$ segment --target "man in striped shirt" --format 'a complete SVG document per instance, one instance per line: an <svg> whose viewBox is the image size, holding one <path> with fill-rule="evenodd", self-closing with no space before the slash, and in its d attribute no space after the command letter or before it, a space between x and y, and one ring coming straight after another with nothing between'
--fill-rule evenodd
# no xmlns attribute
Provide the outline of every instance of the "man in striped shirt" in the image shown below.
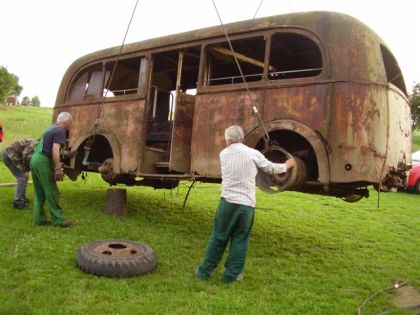
<svg viewBox="0 0 420 315"><path fill-rule="evenodd" d="M225 271L223 277L224 283L242 279L242 272L245 262L248 246L249 237L251 232L254 217L256 184L255 178L259 169L269 174L277 174L284 173L295 165L294 159L289 159L283 164L273 163L266 159L262 153L243 144L244 134L241 127L235 125L225 129L225 138L227 147L221 151L220 155L222 178L222 192L210 237L202 264L196 268L195 273L198 279L207 280L222 258L227 245L230 239L229 253L225 265Z"/></svg>

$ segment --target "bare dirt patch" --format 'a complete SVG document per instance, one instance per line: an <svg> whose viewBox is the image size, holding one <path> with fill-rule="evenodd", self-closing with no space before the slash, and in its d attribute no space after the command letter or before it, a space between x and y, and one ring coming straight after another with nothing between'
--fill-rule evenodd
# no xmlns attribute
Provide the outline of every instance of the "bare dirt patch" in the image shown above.
<svg viewBox="0 0 420 315"><path fill-rule="evenodd" d="M402 287L397 291L394 301L395 305L399 308L409 309L413 309L418 310L419 313L415 313L420 315L420 291L416 288L412 286L407 285Z"/></svg>

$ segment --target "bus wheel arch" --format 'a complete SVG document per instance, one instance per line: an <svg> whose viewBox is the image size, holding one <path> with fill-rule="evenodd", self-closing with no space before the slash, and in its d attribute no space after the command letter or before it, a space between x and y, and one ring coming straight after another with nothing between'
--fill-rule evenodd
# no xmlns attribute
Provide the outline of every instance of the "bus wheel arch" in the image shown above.
<svg viewBox="0 0 420 315"><path fill-rule="evenodd" d="M270 136L271 140L275 140L280 146L287 150L288 146L279 138L280 135L285 134L292 135L298 138L304 139L309 144L315 155L317 171L316 180L325 183L329 183L329 168L328 155L324 141L318 133L304 124L294 120L276 120L265 124L267 130ZM263 133L261 128L257 126L246 138L246 144L259 150L262 150L264 146Z"/></svg>
<svg viewBox="0 0 420 315"><path fill-rule="evenodd" d="M113 170L116 173L120 173L121 169L120 168L121 155L120 154L121 151L119 142L111 131L103 127L99 127L95 135L87 160L88 163L96 163L94 164L102 163L112 158ZM81 170L85 167L82 163L86 153L85 146L87 142L92 135L90 133L86 133L82 136L73 144L72 149L77 151L77 157L72 162L71 167L76 170Z"/></svg>

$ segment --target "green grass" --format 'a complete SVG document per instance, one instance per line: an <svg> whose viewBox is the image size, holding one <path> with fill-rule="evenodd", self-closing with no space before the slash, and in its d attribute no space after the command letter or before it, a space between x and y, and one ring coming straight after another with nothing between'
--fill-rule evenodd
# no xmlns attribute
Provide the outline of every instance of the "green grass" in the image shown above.
<svg viewBox="0 0 420 315"><path fill-rule="evenodd" d="M192 190L185 212L180 212L188 183L183 183L171 192L144 187L128 187L128 216L114 217L103 213L107 186L98 176L89 174L86 182L66 180L59 184L62 194L61 202L66 216L75 220L75 225L67 229L31 226L31 211L17 211L11 208L14 187L0 187L0 314L356 314L358 305L372 293L401 280L409 280L412 285L420 288L420 219L419 196L406 193L380 193L380 208L376 208L378 194L371 190L371 197L354 204L347 203L335 198L288 192L272 196L258 192L256 214L244 276L244 282L226 285L221 282L223 266L219 267L208 283L194 279L193 271L202 258L220 193L219 184L199 184ZM112 279L85 274L76 267L75 259L78 248L89 241L109 238L126 239L146 243L156 250L159 267L152 273L144 276L122 279ZM394 308L392 292L380 295L366 306L364 314L374 314L389 311L393 314L414 314ZM10 175L0 162L0 182ZM30 184L27 196L32 200L34 188ZM41 111L36 114L42 116L47 113ZM14 136L12 127L8 136ZM48 119L41 129L49 125ZM2 111L0 120L4 121Z"/></svg>
<svg viewBox="0 0 420 315"><path fill-rule="evenodd" d="M413 152L420 150L420 130L418 129L417 129L413 131Z"/></svg>
<svg viewBox="0 0 420 315"><path fill-rule="evenodd" d="M52 121L52 108L34 107L26 107L16 106L16 107L0 105L0 120L3 126L4 136L3 142L0 144L0 148L6 146L13 141L27 137L35 138L39 138Z"/></svg>

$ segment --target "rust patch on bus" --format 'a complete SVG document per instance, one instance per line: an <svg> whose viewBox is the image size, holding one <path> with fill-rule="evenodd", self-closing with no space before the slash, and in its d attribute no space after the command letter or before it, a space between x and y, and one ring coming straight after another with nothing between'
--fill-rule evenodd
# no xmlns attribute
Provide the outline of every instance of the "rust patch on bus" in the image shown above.
<svg viewBox="0 0 420 315"><path fill-rule="evenodd" d="M212 177L216 177L220 176L220 169L219 152L225 147L224 130L231 125L238 125L242 126L246 134L257 127L257 121L255 117L252 113L252 105L255 104L261 112L262 108L262 94L260 91L251 93L252 101L248 93L235 91L237 92L227 92L215 94L201 95L196 97L196 104L194 117L196 118L193 124L192 146L191 150L192 156L192 171L202 176Z"/></svg>

